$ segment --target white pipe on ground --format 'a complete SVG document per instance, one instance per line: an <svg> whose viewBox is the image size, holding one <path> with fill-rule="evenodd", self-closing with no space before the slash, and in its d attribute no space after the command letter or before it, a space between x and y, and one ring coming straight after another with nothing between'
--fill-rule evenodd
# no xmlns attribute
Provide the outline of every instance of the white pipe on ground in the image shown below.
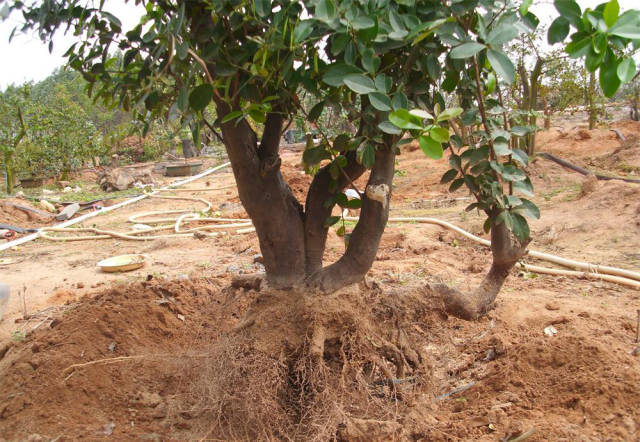
<svg viewBox="0 0 640 442"><path fill-rule="evenodd" d="M117 204L74 218L54 226L56 228L64 228L81 222L94 217L120 208L142 200L163 190L168 190L174 187L178 187L196 180L229 166L230 162L223 164L206 170L198 174L185 179L170 184L147 194L140 195ZM11 248L34 240L41 236L39 231L13 241L0 245L0 252Z"/></svg>

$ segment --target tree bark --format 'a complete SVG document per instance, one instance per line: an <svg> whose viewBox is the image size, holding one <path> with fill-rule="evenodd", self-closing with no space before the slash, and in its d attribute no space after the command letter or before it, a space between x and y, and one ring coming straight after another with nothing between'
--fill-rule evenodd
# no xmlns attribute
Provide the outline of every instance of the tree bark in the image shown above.
<svg viewBox="0 0 640 442"><path fill-rule="evenodd" d="M442 284L435 284L427 287L442 297L447 313L465 320L474 320L485 314L493 308L495 300L511 270L517 262L525 253L529 240L521 242L514 239L504 223L492 224L491 235L491 247L493 259L491 267L479 287L469 294L465 294L455 289Z"/></svg>
<svg viewBox="0 0 640 442"><path fill-rule="evenodd" d="M240 199L255 226L264 260L267 280L270 286L281 289L289 288L300 284L305 278L304 228L301 206L284 180L280 171L281 162L278 153L280 134L283 123L283 116L276 112L268 114L261 143L259 147L256 134L245 120L226 122L221 128L224 141L236 181ZM232 110L224 101L217 103L218 115L226 115Z"/></svg>
<svg viewBox="0 0 640 442"><path fill-rule="evenodd" d="M325 226L325 220L330 217L334 205L325 208L325 203L328 199L344 190L351 182L343 175L339 176L336 190L332 193L329 186L331 179L329 171L329 164L316 174L309 188L305 206L305 233L306 271L307 275L314 274L322 268L322 262L328 230ZM352 182L357 179L365 172L366 168L357 162L355 152L347 153L348 164L344 167L344 172Z"/></svg>
<svg viewBox="0 0 640 442"><path fill-rule="evenodd" d="M591 72L589 79L588 97L589 111L589 130L594 130L597 120L597 109L595 103L595 97L596 85L595 72Z"/></svg>
<svg viewBox="0 0 640 442"><path fill-rule="evenodd" d="M370 268L375 258L388 217L391 194L391 184L393 179L395 164L395 153L391 147L392 143L387 143L388 147L376 153L375 162L370 174L365 193L362 198L362 205L360 218L351 236L345 254L336 262L311 275L306 283L310 288L323 292L332 292L347 285L360 281Z"/></svg>

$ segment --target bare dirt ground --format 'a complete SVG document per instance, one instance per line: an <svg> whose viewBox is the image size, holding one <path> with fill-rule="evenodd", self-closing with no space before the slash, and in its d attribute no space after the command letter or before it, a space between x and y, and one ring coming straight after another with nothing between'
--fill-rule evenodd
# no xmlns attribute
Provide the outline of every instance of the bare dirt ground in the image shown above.
<svg viewBox="0 0 640 442"><path fill-rule="evenodd" d="M211 421L212 393L233 395L233 383L222 393L211 385L212 367L224 366L208 350L238 325L249 307L267 299L265 294L228 287L234 274L260 271L253 258L259 251L255 233L203 239L166 239L140 243L118 240L55 243L40 239L1 255L14 263L0 267L0 279L12 287L12 295L0 331L0 440L147 439L216 439L216 423ZM514 272L504 286L495 310L476 323L445 316L423 287L434 280L468 290L478 284L491 263L487 249L431 225L390 223L366 283L331 296L326 305L346 305L345 300L360 298L370 305L381 328L392 327L391 312L399 306L411 306L408 340L419 345L427 363L426 383L414 386L414 394L394 402L395 415L381 417L365 403L354 403L340 415L370 416L376 420L360 440L506 440L536 429L527 440L640 440L640 356L634 356L639 291L604 282ZM542 218L533 222L530 248L580 260L638 270L640 264L640 185L611 181L583 187L584 177L539 157L530 167ZM420 151L405 150L398 159L391 216L433 216L449 221L480 235L484 218L473 212L464 212L466 192L450 193L438 182L448 162L428 160ZM538 148L599 172L635 177L640 153L640 123L622 121L614 124L630 141L623 145L608 128L590 131L579 128L552 129L539 135ZM92 219L87 225L126 231L126 220L134 213L189 206L193 203L151 199ZM124 274L103 274L94 266L101 258L124 253L145 253L149 259L144 268ZM224 217L243 214L234 188L211 192L179 192L209 199ZM298 153L283 153L283 171L301 201L310 178L302 174ZM228 169L186 187L199 188L208 180L213 188L234 183ZM330 232L326 261L337 259L344 249L341 238ZM555 337L544 336L543 329L551 324L559 331ZM335 437L356 440L355 431L346 430ZM464 390L442 397L463 386Z"/></svg>

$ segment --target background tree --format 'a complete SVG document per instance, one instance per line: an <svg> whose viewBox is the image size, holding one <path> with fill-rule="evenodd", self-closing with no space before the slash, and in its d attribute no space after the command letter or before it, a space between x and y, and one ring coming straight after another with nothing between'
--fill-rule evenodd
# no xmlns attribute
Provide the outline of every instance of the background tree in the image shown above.
<svg viewBox="0 0 640 442"><path fill-rule="evenodd" d="M15 179L14 172L14 157L20 143L26 134L26 126L23 116L22 109L24 98L28 93L28 89L12 89L9 93L0 95L0 150L4 164L5 180L5 189L7 194L12 195L13 191Z"/></svg>

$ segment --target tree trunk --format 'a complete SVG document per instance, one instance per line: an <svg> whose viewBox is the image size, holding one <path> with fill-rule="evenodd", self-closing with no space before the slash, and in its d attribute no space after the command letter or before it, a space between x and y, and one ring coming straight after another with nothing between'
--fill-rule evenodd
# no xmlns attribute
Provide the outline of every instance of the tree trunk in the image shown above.
<svg viewBox="0 0 640 442"><path fill-rule="evenodd" d="M350 238L345 254L336 262L311 275L308 281L310 287L323 292L332 292L346 285L360 281L370 268L375 258L388 217L391 194L391 186L394 174L395 164L395 153L391 147L391 143L387 143L388 147L376 153L376 158L363 196L360 218Z"/></svg>
<svg viewBox="0 0 640 442"><path fill-rule="evenodd" d="M455 316L467 320L475 320L489 311L494 307L495 300L512 268L525 253L529 240L522 243L514 239L504 223L491 225L491 247L493 259L491 268L478 288L469 294L465 294L455 289L442 284L436 284L428 286L429 290L441 296L444 302L446 311Z"/></svg>
<svg viewBox="0 0 640 442"><path fill-rule="evenodd" d="M530 80L530 93L528 107L529 112L536 112L538 107L538 102L539 80L542 73L542 69L544 62L542 58L537 58L536 63L532 72ZM531 156L535 154L536 144L536 133L535 131L527 135L527 153ZM528 119L528 124L531 126L537 126L537 118L535 115L531 115Z"/></svg>
<svg viewBox="0 0 640 442"><path fill-rule="evenodd" d="M631 100L631 107L630 116L631 120L636 121L640 121L640 114L638 108L638 104L640 100L640 92L637 87L634 93L633 97Z"/></svg>
<svg viewBox="0 0 640 442"><path fill-rule="evenodd" d="M9 155L5 155L5 179L6 191L7 195L12 195L14 190L15 180L13 167L11 163L11 158Z"/></svg>
<svg viewBox="0 0 640 442"><path fill-rule="evenodd" d="M392 147L397 139L385 135L385 148L376 152L376 156L362 200L361 216L350 238L345 254L336 262L324 268L322 262L328 230L324 223L331 214L332 205L325 206L326 201L343 190L365 172L366 168L356 162L355 152L346 153L348 162L335 182L331 178L328 165L321 169L314 178L308 192L305 211L295 197L280 172L279 144L284 121L281 113L275 109L267 115L262 138L259 144L255 133L245 119L231 121L221 125L222 136L232 167L241 201L256 229L264 261L267 282L271 287L281 289L306 287L319 292L332 292L362 279L373 263L388 216L392 180L394 175L395 155ZM220 99L217 103L218 115L227 115L233 109Z"/></svg>
<svg viewBox="0 0 640 442"><path fill-rule="evenodd" d="M596 84L595 73L591 71L589 79L588 97L589 113L589 130L594 130L597 120L597 109L595 105L595 98Z"/></svg>
<svg viewBox="0 0 640 442"><path fill-rule="evenodd" d="M181 140L183 155L185 159L191 158L195 156L194 154L193 145L192 141L188 139Z"/></svg>
<svg viewBox="0 0 640 442"><path fill-rule="evenodd" d="M255 226L264 260L268 284L275 288L289 288L301 283L305 276L305 263L304 230L302 208L283 179L280 170L281 161L278 155L279 141L284 118L279 114L270 112L265 123L262 141L258 147L256 134L245 120L227 122L221 126L224 142L231 164L237 185L240 199ZM219 102L218 107L218 115L227 115L231 110L227 103Z"/></svg>
<svg viewBox="0 0 640 442"><path fill-rule="evenodd" d="M331 197L341 192L352 182L359 178L366 171L365 167L356 162L354 151L347 154L348 163L344 170L344 174L339 177L336 191L330 192L330 176L329 165L322 168L315 176L309 188L306 201L305 214L305 233L306 271L307 275L311 275L319 271L322 267L322 262L328 230L325 226L325 220L330 217L333 206L327 207L324 203Z"/></svg>

